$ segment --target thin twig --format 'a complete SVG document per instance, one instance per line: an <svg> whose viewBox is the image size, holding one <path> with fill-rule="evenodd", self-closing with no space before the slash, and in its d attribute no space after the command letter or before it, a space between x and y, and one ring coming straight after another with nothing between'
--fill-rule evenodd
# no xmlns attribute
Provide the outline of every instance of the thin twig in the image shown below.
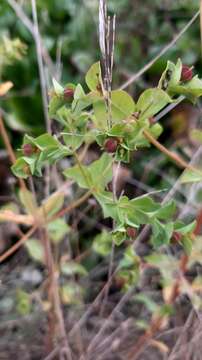
<svg viewBox="0 0 202 360"><path fill-rule="evenodd" d="M178 155L169 150L160 143L153 137L149 131L145 130L143 132L145 136L149 141L151 143L163 153L174 161L179 166L183 168L184 169L188 169L198 173L202 175L202 172L196 168L191 165L183 159Z"/></svg>
<svg viewBox="0 0 202 360"><path fill-rule="evenodd" d="M112 242L111 251L110 255L108 271L107 282L108 286L106 288L104 297L101 308L100 313L100 315L101 317L104 312L105 306L106 306L110 288L111 282L108 280L111 278L113 270L114 258L115 248L115 244L113 240ZM112 184L113 198L115 202L117 199L117 184L118 176L120 168L121 163L119 161L115 169L115 164L113 164L113 173ZM113 228L115 228L115 223L113 223Z"/></svg>
<svg viewBox="0 0 202 360"><path fill-rule="evenodd" d="M48 233L46 228L41 228L42 238L43 242L46 261L46 265L48 270L50 283L49 284L49 291L48 289L50 303L52 304L53 309L55 317L53 319L54 323L53 324L53 328L54 334L51 334L52 340L55 335L58 339L59 344L61 348L59 352L63 351L65 349L68 360L72 360L72 357L70 348L67 337L62 309L60 297L59 293L58 276L55 266L52 251ZM56 326L58 326L57 333L56 332ZM52 330L52 325L51 328Z"/></svg>
<svg viewBox="0 0 202 360"><path fill-rule="evenodd" d="M145 346L153 337L161 327L165 316L160 314L153 318L148 328L145 332L138 340L134 346L133 346L128 355L126 358L128 360L136 360L142 352L144 350ZM180 264L180 271L181 273L179 277L174 281L169 298L166 302L168 305L172 305L176 299L179 294L180 283L183 276L186 270L186 266L188 262L188 258L184 253L181 257Z"/></svg>
<svg viewBox="0 0 202 360"><path fill-rule="evenodd" d="M75 208L79 206L85 201L89 198L92 193L91 191L88 191L81 197L65 208L49 219L46 221L49 222L53 221L56 219L63 216ZM23 245L26 240L31 236L33 232L37 229L39 224L36 224L31 228L27 234L14 245L7 250L1 257L0 255L0 262L2 262L4 260L16 251L19 247Z"/></svg>
<svg viewBox="0 0 202 360"><path fill-rule="evenodd" d="M13 165L16 161L16 157L12 148L7 132L5 127L4 124L2 117L0 115L0 132L4 143L8 153L11 162ZM23 179L19 178L20 187L23 189L26 189L26 187L25 183Z"/></svg>
<svg viewBox="0 0 202 360"><path fill-rule="evenodd" d="M44 68L42 55L41 38L39 30L37 12L36 6L36 2L35 0L31 0L32 10L33 21L34 27L34 32L35 36L34 36L36 47L38 65L40 78L41 89L43 105L44 115L46 123L46 128L47 132L51 133L51 127L50 120L48 114L48 100L46 84Z"/></svg>
<svg viewBox="0 0 202 360"><path fill-rule="evenodd" d="M30 237L36 230L37 229L37 225L35 225L15 244L11 247L5 252L0 256L0 263L4 261L4 260L10 256L20 248Z"/></svg>

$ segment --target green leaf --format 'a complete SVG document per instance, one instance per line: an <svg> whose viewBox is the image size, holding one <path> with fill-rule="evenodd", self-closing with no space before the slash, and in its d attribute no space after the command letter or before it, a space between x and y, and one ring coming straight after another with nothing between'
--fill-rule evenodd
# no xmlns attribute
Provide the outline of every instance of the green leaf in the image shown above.
<svg viewBox="0 0 202 360"><path fill-rule="evenodd" d="M12 165L11 169L13 173L16 177L27 179L30 175L31 174L29 168L28 164L27 163L23 158L18 158L20 159L17 159L14 165Z"/></svg>
<svg viewBox="0 0 202 360"><path fill-rule="evenodd" d="M48 229L49 236L53 243L58 243L63 240L64 237L70 230L69 226L66 223L64 219L60 218L59 218L55 220L50 222L47 227Z"/></svg>
<svg viewBox="0 0 202 360"><path fill-rule="evenodd" d="M44 218L44 217L48 219L58 212L62 207L64 202L64 193L60 192L59 192L52 195L46 200L43 203L38 210L38 216Z"/></svg>
<svg viewBox="0 0 202 360"><path fill-rule="evenodd" d="M118 219L116 206L115 206L112 192L102 191L97 192L99 193L94 194L95 197L98 202L102 208L103 212L105 218L110 217L114 218L112 219Z"/></svg>
<svg viewBox="0 0 202 360"><path fill-rule="evenodd" d="M121 260L118 267L120 268L118 269L124 269L128 268L132 266L139 266L140 262L140 258L136 255L134 249L132 245L129 245L124 252L124 256Z"/></svg>
<svg viewBox="0 0 202 360"><path fill-rule="evenodd" d="M38 262L43 263L44 261L44 250L42 245L39 240L32 238L34 239L29 239L29 240L25 242L25 246L31 258Z"/></svg>
<svg viewBox="0 0 202 360"><path fill-rule="evenodd" d="M149 296L143 293L135 295L135 301L137 301L143 303L150 312L153 313L157 311L159 307Z"/></svg>
<svg viewBox="0 0 202 360"><path fill-rule="evenodd" d="M78 100L85 97L85 93L81 85L82 84L78 84L75 89L74 94L74 100Z"/></svg>
<svg viewBox="0 0 202 360"><path fill-rule="evenodd" d="M101 69L100 62L97 62L93 64L88 71L85 78L87 86L88 86L91 91L100 89L101 84L102 82L101 73Z"/></svg>
<svg viewBox="0 0 202 360"><path fill-rule="evenodd" d="M202 144L202 131L198 129L194 129L192 130L190 135L193 140L198 142Z"/></svg>
<svg viewBox="0 0 202 360"><path fill-rule="evenodd" d="M25 189L21 189L20 191L19 189L19 197L22 204L26 210L27 213L32 215L35 216L37 212L37 208L35 200L33 195L29 190Z"/></svg>
<svg viewBox="0 0 202 360"><path fill-rule="evenodd" d="M189 224L185 224L181 221L176 221L174 225L174 230L182 234L183 235L190 233L191 233L195 230L196 224L197 224L195 220Z"/></svg>
<svg viewBox="0 0 202 360"><path fill-rule="evenodd" d="M103 189L112 178L112 158L109 154L105 153L100 157L100 159L95 161L91 164L89 166L77 165L64 171L64 175L67 177L72 179L76 181L80 187L89 189L92 188L94 193L95 192L102 189Z"/></svg>
<svg viewBox="0 0 202 360"><path fill-rule="evenodd" d="M111 92L112 112L112 118L113 122L116 122L121 121L128 118L128 117L132 115L135 110L135 104L131 96L126 92L122 90L115 90Z"/></svg>
<svg viewBox="0 0 202 360"><path fill-rule="evenodd" d="M161 77L158 86L159 88L164 89L164 90L169 88L169 86L174 86L179 84L181 77L182 67L182 63L180 59L179 58L176 65L172 62L168 61L167 64L166 68Z"/></svg>
<svg viewBox="0 0 202 360"><path fill-rule="evenodd" d="M87 166L82 165L80 166L76 165L76 166L67 169L62 173L68 178L70 178L76 182L79 186L79 187L87 189L92 187L92 181L90 173Z"/></svg>
<svg viewBox="0 0 202 360"><path fill-rule="evenodd" d="M93 104L94 115L94 119L93 120L97 128L100 129L106 130L107 128L107 121L109 117L109 113L108 113L105 101L102 99L101 99L97 101Z"/></svg>
<svg viewBox="0 0 202 360"><path fill-rule="evenodd" d="M31 304L30 297L28 293L20 289L18 289L16 295L16 300L17 306L16 304L16 309L19 314L23 316L30 314L31 310Z"/></svg>
<svg viewBox="0 0 202 360"><path fill-rule="evenodd" d="M187 169L183 172L183 173L180 178L180 181L182 184L187 183L201 182L202 180L202 171L201 173L193 170Z"/></svg>
<svg viewBox="0 0 202 360"><path fill-rule="evenodd" d="M55 95L63 95L64 91L64 88L57 82L55 78L52 79L52 80L55 93L57 94Z"/></svg>
<svg viewBox="0 0 202 360"><path fill-rule="evenodd" d="M81 302L82 297L83 293L83 288L74 282L75 283L72 283L68 282L68 285L61 286L60 288L61 298L63 303L66 304L80 304Z"/></svg>
<svg viewBox="0 0 202 360"><path fill-rule="evenodd" d="M190 256L192 251L193 243L192 239L188 236L187 235L183 237L181 241L182 245L184 249L184 250L188 256Z"/></svg>
<svg viewBox="0 0 202 360"><path fill-rule="evenodd" d="M65 133L62 133L65 144L72 150L70 151L75 151L81 146L84 141L85 137L85 134L73 133L69 133L63 132Z"/></svg>
<svg viewBox="0 0 202 360"><path fill-rule="evenodd" d="M186 83L182 83L181 85L171 86L169 88L169 94L174 95L183 95L187 97L188 99L194 103L195 103L198 97L202 96L202 80L198 78L197 74L196 76Z"/></svg>
<svg viewBox="0 0 202 360"><path fill-rule="evenodd" d="M174 215L176 211L176 204L174 200L172 200L163 205L160 205L160 209L157 211L156 216L157 218L162 220L166 220Z"/></svg>
<svg viewBox="0 0 202 360"><path fill-rule="evenodd" d="M157 138L156 139L161 135L163 131L163 126L162 128L161 124L158 123L154 124L154 125L150 127L149 131L153 137Z"/></svg>
<svg viewBox="0 0 202 360"><path fill-rule="evenodd" d="M145 257L146 262L153 265L158 267L162 275L164 281L164 285L166 285L173 284L174 276L179 269L179 261L176 257L169 255L158 253L160 252L154 253L154 252L150 255Z"/></svg>
<svg viewBox="0 0 202 360"><path fill-rule="evenodd" d="M164 91L160 89L156 88L151 88L153 89L149 89L145 90L139 98L136 106L136 110L140 113L139 117L142 119L146 119L153 116L159 112L161 110L168 104L172 102L172 100L168 94Z"/></svg>
<svg viewBox="0 0 202 360"><path fill-rule="evenodd" d="M126 233L124 228L123 230L125 231L113 231L112 235L113 241L117 246L120 246L126 239Z"/></svg>
<svg viewBox="0 0 202 360"><path fill-rule="evenodd" d="M98 234L94 239L93 244L93 250L100 255L105 256L109 255L111 251L112 247L112 234L108 232L105 230L103 230L102 233Z"/></svg>
<svg viewBox="0 0 202 360"><path fill-rule="evenodd" d="M61 268L62 275L63 274L69 276L77 275L86 276L88 273L85 268L85 267L78 263L73 261L67 261L69 262L62 263L60 268Z"/></svg>
<svg viewBox="0 0 202 360"><path fill-rule="evenodd" d="M93 105L95 117L95 121L94 121L98 128L103 129L107 129L107 122L109 118L110 117L111 117L112 123L116 123L128 118L132 115L135 110L135 104L131 96L126 92L122 90L115 90L111 92L111 113L109 114L106 104L105 100L101 98L94 102Z"/></svg>
<svg viewBox="0 0 202 360"><path fill-rule="evenodd" d="M52 97L49 103L49 117L55 117L57 114L57 112L65 103L64 97L58 96L56 95Z"/></svg>
<svg viewBox="0 0 202 360"><path fill-rule="evenodd" d="M106 153L103 153L99 160L94 161L88 168L90 173L93 180L93 186L100 189L100 188L103 189L112 179L112 165L113 161L112 156Z"/></svg>
<svg viewBox="0 0 202 360"><path fill-rule="evenodd" d="M168 245L172 235L173 231L173 223L169 223L165 224L160 223L157 219L155 219L152 225L152 236L151 241L155 247L159 247L163 245Z"/></svg>
<svg viewBox="0 0 202 360"><path fill-rule="evenodd" d="M58 146L58 142L56 138L51 135L47 133L43 133L45 134L38 136L40 137L35 138L35 139L26 135L24 141L25 144L28 138L29 142L30 141L41 150L44 150L48 148L56 147Z"/></svg>

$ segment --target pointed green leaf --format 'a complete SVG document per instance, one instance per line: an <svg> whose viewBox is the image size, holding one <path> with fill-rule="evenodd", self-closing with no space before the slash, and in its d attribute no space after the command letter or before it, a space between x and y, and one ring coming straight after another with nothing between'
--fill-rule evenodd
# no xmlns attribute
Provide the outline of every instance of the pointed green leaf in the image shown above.
<svg viewBox="0 0 202 360"><path fill-rule="evenodd" d="M64 88L59 84L55 78L52 79L52 80L55 93L57 94L55 95L63 95L64 91Z"/></svg>
<svg viewBox="0 0 202 360"><path fill-rule="evenodd" d="M159 112L161 110L168 104L172 102L172 100L168 94L164 91L160 89L156 88L151 88L153 89L149 89L145 90L139 98L136 106L136 110L141 113L139 115L141 119L146 119L153 116Z"/></svg>
<svg viewBox="0 0 202 360"><path fill-rule="evenodd" d="M202 180L202 171L201 173L193 170L187 169L183 172L183 173L181 177L180 176L180 181L182 184L187 183L201 182Z"/></svg>
<svg viewBox="0 0 202 360"><path fill-rule="evenodd" d="M151 241L155 247L159 247L163 245L168 245L173 232L173 223L169 223L165 224L160 223L157 219L155 219L152 225L152 236Z"/></svg>
<svg viewBox="0 0 202 360"><path fill-rule="evenodd" d="M70 231L70 229L65 220L61 218L59 218L55 220L50 222L47 226L49 235L53 243L58 243L63 240L64 236Z"/></svg>
<svg viewBox="0 0 202 360"><path fill-rule="evenodd" d="M42 263L44 262L44 250L42 245L39 240L32 238L34 239L29 239L29 240L25 242L25 246L30 256L30 257L39 262Z"/></svg>
<svg viewBox="0 0 202 360"><path fill-rule="evenodd" d="M88 86L90 90L97 90L100 88L102 80L101 75L101 69L100 62L97 62L91 66L87 73L85 78L87 86Z"/></svg>
<svg viewBox="0 0 202 360"><path fill-rule="evenodd" d="M30 214L34 216L36 215L37 209L36 203L33 195L29 190L25 189L21 189L19 192L19 197L21 202L26 210L28 214Z"/></svg>

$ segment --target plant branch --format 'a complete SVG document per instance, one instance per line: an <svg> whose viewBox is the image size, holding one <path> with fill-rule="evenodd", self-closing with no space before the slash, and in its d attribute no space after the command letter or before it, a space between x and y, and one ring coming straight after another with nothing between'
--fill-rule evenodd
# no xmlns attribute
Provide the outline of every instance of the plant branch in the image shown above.
<svg viewBox="0 0 202 360"><path fill-rule="evenodd" d="M157 315L152 319L150 324L148 328L144 334L143 334L132 348L129 353L126 359L129 360L134 360L138 359L138 356L143 352L144 348L162 326L165 315ZM185 272L188 261L188 256L184 254L181 256L180 263L180 274L176 280L174 282L169 296L166 302L168 305L172 305L176 299L179 294L179 291L181 279Z"/></svg>
<svg viewBox="0 0 202 360"><path fill-rule="evenodd" d="M46 83L45 75L44 70L42 53L41 40L38 23L37 11L36 6L36 2L35 0L31 0L32 10L33 21L34 27L33 25L35 43L36 45L37 58L39 71L41 88L42 97L44 113L46 124L46 128L47 132L51 133L51 129L50 120L48 114L48 101Z"/></svg>
<svg viewBox="0 0 202 360"><path fill-rule="evenodd" d="M145 136L149 141L151 143L163 153L174 161L179 166L183 168L184 169L189 169L202 175L202 172L187 162L178 155L169 150L160 143L153 137L149 131L145 130L143 132Z"/></svg>
<svg viewBox="0 0 202 360"><path fill-rule="evenodd" d="M12 211L8 210L5 210L0 212L0 221L12 222L18 224L29 225L33 225L34 221L34 219L32 215L25 215L17 214Z"/></svg>
<svg viewBox="0 0 202 360"><path fill-rule="evenodd" d="M8 153L11 163L14 164L16 160L16 157L11 145L6 129L4 125L3 119L2 118L0 114L0 132L4 143ZM25 183L23 179L19 178L20 187L23 189L26 189L26 187Z"/></svg>
<svg viewBox="0 0 202 360"><path fill-rule="evenodd" d="M35 225L16 243L0 256L0 263L2 262L11 255L19 249L29 238L35 231L37 229L37 225Z"/></svg>
<svg viewBox="0 0 202 360"><path fill-rule="evenodd" d="M79 206L89 198L92 193L93 192L89 190L89 191L85 193L85 194L65 208L60 211L55 215L49 219L48 218L48 222L54 221L56 219L63 216L68 213L72 210ZM3 261L12 254L21 246L23 245L25 241L29 238L38 227L38 224L35 224L28 232L25 236L24 236L14 245L8 249L5 253L0 256L0 263ZM13 217L12 219L9 215L9 220L6 218L2 219L5 221L13 221Z"/></svg>
<svg viewBox="0 0 202 360"><path fill-rule="evenodd" d="M50 222L65 215L74 209L79 206L89 198L92 194L92 190L89 190L82 196L78 199L76 200L72 203L60 211L49 220L49 222Z"/></svg>
<svg viewBox="0 0 202 360"><path fill-rule="evenodd" d="M67 355L68 360L72 360L71 351L68 343L63 314L62 311L60 298L59 293L58 278L58 274L55 268L55 266L51 246L47 230L46 228L41 228L43 244L44 248L46 262L46 266L49 274L49 300L52 305L53 309L50 310L54 312L54 318L51 316L51 320L53 320L53 327L51 326L51 330L53 328L54 334L51 334L52 340L55 335L58 337L59 344L61 348L59 352L63 352L64 348ZM56 325L59 327L57 332ZM51 311L50 315L52 315Z"/></svg>

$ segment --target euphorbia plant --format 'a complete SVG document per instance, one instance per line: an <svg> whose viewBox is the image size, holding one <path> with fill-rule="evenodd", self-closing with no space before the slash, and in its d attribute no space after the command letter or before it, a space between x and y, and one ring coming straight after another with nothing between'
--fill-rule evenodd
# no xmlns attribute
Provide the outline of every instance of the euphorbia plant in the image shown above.
<svg viewBox="0 0 202 360"><path fill-rule="evenodd" d="M90 197L94 197L101 207L105 218L112 218L113 226L110 232L105 230L94 239L93 248L96 252L104 256L110 253L112 243L119 246L125 242L134 242L142 226L147 225L151 227L152 232L149 239L155 250L154 256L143 260L149 264L157 264L163 272L162 261L166 262L166 256L157 252L162 245L168 245L172 240L181 243L186 253L190 251L195 222L188 224L176 220L176 206L173 200L162 204L155 201L150 193L131 199L122 193L118 198L114 184L113 191L109 191L109 183L114 180L113 165L117 162L129 163L131 154L141 148L148 147L152 144L169 156L182 167L187 168L182 178L184 182L193 180L198 181L202 179L202 174L200 170L188 164L178 156L162 146L157 139L163 130L162 126L155 122L155 117L166 105L176 102L181 95L195 103L198 97L202 95L202 81L178 60L177 65L169 61L157 87L145 90L135 102L129 94L122 90L112 90L109 94L104 85L100 62L93 64L87 73L85 79L88 88L86 92L81 85L67 84L63 87L54 79L49 104L49 115L52 121L58 121L58 132L54 134L46 133L35 138L25 135L19 156L12 168L13 173L23 181L34 176L42 178L44 166L52 166L64 158L69 158L69 166L63 172L63 176L77 184L85 193L65 207L64 202L64 194L60 191L53 194L38 207L32 194L23 185L20 194L20 199L29 215L12 214L14 221L25 224L32 227L19 244L27 242L27 248L29 252L37 261L44 262L44 252L46 252L46 262L52 279L49 293L60 325L60 337L64 340L65 330L59 307L59 290L58 274L71 275L85 275L87 270L72 260L66 263L62 257L59 261L59 266L54 261L51 245L47 238L51 238L54 244L60 241L69 230L65 220L64 215L80 205ZM125 289L137 283L142 262L141 258L134 253L134 248L130 245L125 249L116 274ZM95 142L99 145L99 154L97 159L88 165L83 164L80 149L85 148ZM37 239L26 240L38 229L42 230L42 246L36 250ZM0 216L1 220L11 218L11 212L1 211ZM63 287L61 292L64 302L69 296ZM175 294L165 300L169 305ZM7 256L1 256L2 260Z"/></svg>

